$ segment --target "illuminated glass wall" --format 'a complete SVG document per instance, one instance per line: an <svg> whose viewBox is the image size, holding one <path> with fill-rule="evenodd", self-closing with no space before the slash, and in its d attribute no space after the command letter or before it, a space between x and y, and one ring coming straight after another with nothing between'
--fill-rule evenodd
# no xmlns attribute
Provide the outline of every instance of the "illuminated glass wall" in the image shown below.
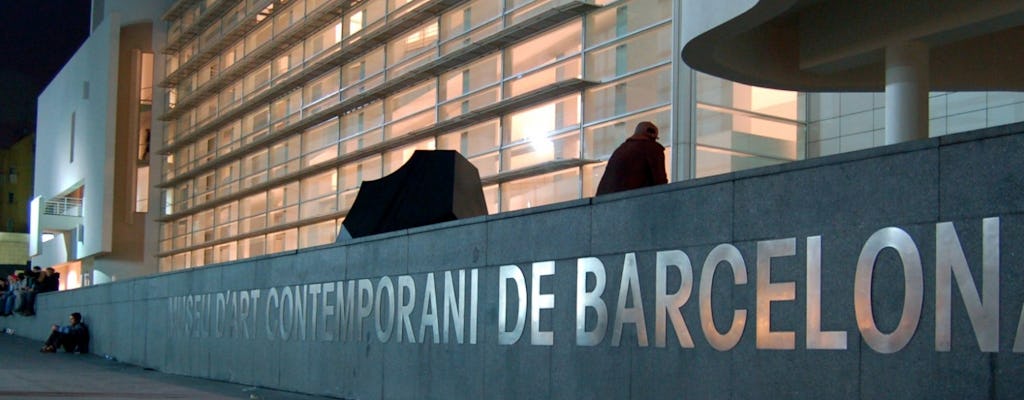
<svg viewBox="0 0 1024 400"><path fill-rule="evenodd" d="M590 2L563 0L479 0L464 2L447 0L294 1L283 3L248 0L227 7L200 3L169 22L165 83L170 108L162 112L165 125L160 270L194 267L333 242L362 182L392 173L418 149L454 149L466 156L480 171L489 212L498 213L592 196L609 156L641 120L658 124L669 164L677 143L697 143L675 158L693 164L696 177L802 158L801 96L735 84L690 72L678 59L672 0L641 0ZM679 90L695 90L696 104L672 104ZM692 122L676 115L696 115Z"/></svg>

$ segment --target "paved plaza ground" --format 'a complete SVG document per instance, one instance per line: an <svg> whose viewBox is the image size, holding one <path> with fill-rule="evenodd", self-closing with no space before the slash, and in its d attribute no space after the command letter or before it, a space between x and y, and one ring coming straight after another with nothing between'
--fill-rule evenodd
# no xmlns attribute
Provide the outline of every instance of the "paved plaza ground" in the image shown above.
<svg viewBox="0 0 1024 400"><path fill-rule="evenodd" d="M55 354L40 353L41 342L6 334L0 334L0 399L98 399L250 399L273 400L312 400L325 398L222 382L167 374L107 359L100 355L67 354L62 351Z"/></svg>

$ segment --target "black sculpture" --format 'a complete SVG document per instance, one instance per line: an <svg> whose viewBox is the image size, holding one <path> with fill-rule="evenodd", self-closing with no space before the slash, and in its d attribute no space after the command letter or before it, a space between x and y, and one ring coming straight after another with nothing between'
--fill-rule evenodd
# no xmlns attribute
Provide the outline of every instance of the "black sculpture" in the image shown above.
<svg viewBox="0 0 1024 400"><path fill-rule="evenodd" d="M478 170L458 152L450 150L439 150L433 151L417 150L407 162L394 172L378 180L364 181L350 210L343 223L343 229L337 241L364 236L488 214Z"/></svg>

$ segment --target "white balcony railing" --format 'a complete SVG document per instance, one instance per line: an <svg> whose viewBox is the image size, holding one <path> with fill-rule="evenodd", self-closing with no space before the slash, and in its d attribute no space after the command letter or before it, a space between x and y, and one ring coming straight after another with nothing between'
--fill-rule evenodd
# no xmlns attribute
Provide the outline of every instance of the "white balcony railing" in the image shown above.
<svg viewBox="0 0 1024 400"><path fill-rule="evenodd" d="M43 214L47 215L76 217L82 217L82 199L78 198L63 197L63 198L52 199L45 202L43 210Z"/></svg>

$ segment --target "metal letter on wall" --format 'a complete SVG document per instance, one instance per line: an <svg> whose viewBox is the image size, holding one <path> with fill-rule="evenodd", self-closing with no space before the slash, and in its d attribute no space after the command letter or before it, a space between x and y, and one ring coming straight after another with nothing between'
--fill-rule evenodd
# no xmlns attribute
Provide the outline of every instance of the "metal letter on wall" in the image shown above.
<svg viewBox="0 0 1024 400"><path fill-rule="evenodd" d="M999 316L999 218L985 218L983 222L982 293L980 297L972 276L957 233L952 222L941 222L936 225L936 306L935 347L937 351L950 351L951 344L952 282L954 277L960 292L960 296L965 305L980 348L983 352L998 352Z"/></svg>
<svg viewBox="0 0 1024 400"><path fill-rule="evenodd" d="M407 275L402 275L398 277L398 283L396 291L396 311L398 324L397 335L397 342L401 344L404 340L412 343L416 343L414 331L411 321L411 315L415 307L416 287L413 278Z"/></svg>
<svg viewBox="0 0 1024 400"><path fill-rule="evenodd" d="M379 281L374 300L375 308L375 329L378 340L383 343L387 343L391 336L394 326L396 313L395 310L395 295L393 283L390 277L384 275ZM382 321L382 317L387 317L383 320ZM385 306L385 297L387 302Z"/></svg>
<svg viewBox="0 0 1024 400"><path fill-rule="evenodd" d="M831 349L836 350L847 349L847 331L821 331L821 324L821 242L821 236L807 237L806 262L806 283L807 287L806 310L806 349Z"/></svg>
<svg viewBox="0 0 1024 400"><path fill-rule="evenodd" d="M439 332L438 309L435 281L433 273L427 273L424 295L422 303L423 307L421 314L419 334L419 343L425 343L425 337L428 325L431 329L433 343L439 343Z"/></svg>
<svg viewBox="0 0 1024 400"><path fill-rule="evenodd" d="M679 345L684 348L693 348L694 344L680 310L687 302L692 292L693 282L692 266L689 258L683 251L677 250L659 251L656 256L656 294L655 311L656 315L655 336L655 347L666 347L666 315L671 320ZM671 294L667 293L667 271L669 266L674 266L680 276L680 285L676 292Z"/></svg>
<svg viewBox="0 0 1024 400"><path fill-rule="evenodd" d="M442 334L444 343L449 343L450 326L453 325L457 343L462 344L464 339L465 305L465 292L466 286L464 270L458 270L459 291L457 298L454 289L451 271L445 271L443 311L443 327Z"/></svg>
<svg viewBox="0 0 1024 400"><path fill-rule="evenodd" d="M639 346L644 347L648 345L648 341L642 299L639 282L635 253L627 253L624 258L623 268L618 296L618 300L612 336L612 346L619 346L620 344L623 327L625 323L635 324L638 342ZM627 308L626 304L628 298L634 306Z"/></svg>
<svg viewBox="0 0 1024 400"><path fill-rule="evenodd" d="M726 351L731 349L741 340L746 320L746 310L735 310L732 323L729 331L723 334L718 331L713 318L711 299L714 274L719 264L725 262L729 264L733 271L735 285L742 285L747 283L747 277L745 263L738 249L730 244L720 244L710 252L702 268L699 294L700 302L700 312L702 329L710 345L718 351Z"/></svg>
<svg viewBox="0 0 1024 400"><path fill-rule="evenodd" d="M763 349L791 350L795 348L795 331L772 331L770 326L771 302L792 301L796 299L796 291L795 282L771 283L771 259L774 258L795 255L795 237L777 240L761 241L757 242L756 319L756 348Z"/></svg>
<svg viewBox="0 0 1024 400"><path fill-rule="evenodd" d="M363 340L364 334L363 324L365 319L370 317L373 311L373 303L374 295L372 282L368 279L359 279L357 283L358 287L358 292L356 295L356 306L357 312L355 329L354 333L356 336L355 340L359 341Z"/></svg>
<svg viewBox="0 0 1024 400"><path fill-rule="evenodd" d="M885 354L897 352L907 345L916 331L921 313L923 294L923 284L922 267L918 249L909 234L903 230L895 227L888 227L876 231L866 242L859 256L855 278L855 312L859 330L866 343L877 352ZM903 265L904 285L904 294L903 313L896 329L890 334L881 333L875 324L872 306L872 276L878 254L885 248L892 248L898 252Z"/></svg>
<svg viewBox="0 0 1024 400"><path fill-rule="evenodd" d="M536 345L545 345L549 346L553 345L553 331L540 331L540 311L543 309L552 309L554 306L554 294L541 294L540 289L540 277L553 275L555 271L555 261L533 262L532 270L530 307L531 315L531 344Z"/></svg>
<svg viewBox="0 0 1024 400"><path fill-rule="evenodd" d="M595 346L601 343L606 332L607 326L607 305L601 297L606 287L606 274L604 266L598 258L590 257L577 259L576 311L576 344L580 346ZM596 323L594 329L590 331L586 331L586 311L589 307L596 311ZM595 276L595 288L591 291L587 291L587 275Z"/></svg>
<svg viewBox="0 0 1024 400"><path fill-rule="evenodd" d="M525 323L527 299L526 294L525 278L522 271L516 265L507 265L499 268L499 290L498 313L498 338L499 344L508 345L516 343L520 338L523 332ZM509 280L513 281L518 294L517 298L518 302L516 324L512 331L506 331L507 311L507 283Z"/></svg>

